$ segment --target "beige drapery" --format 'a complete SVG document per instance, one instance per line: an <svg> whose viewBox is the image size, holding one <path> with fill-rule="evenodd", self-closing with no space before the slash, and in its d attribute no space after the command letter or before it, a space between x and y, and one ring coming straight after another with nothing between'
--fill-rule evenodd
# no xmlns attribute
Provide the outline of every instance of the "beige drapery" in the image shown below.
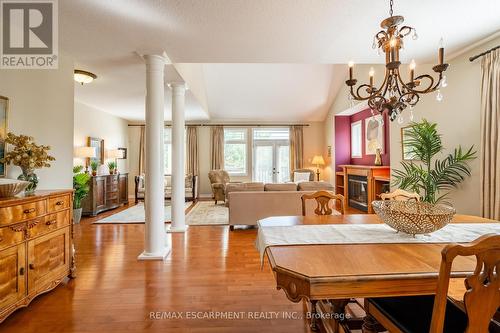
<svg viewBox="0 0 500 333"><path fill-rule="evenodd" d="M497 220L500 219L500 50L496 50L484 56L481 63L482 76L481 95L481 164L480 171L481 193L481 210L484 217Z"/></svg>
<svg viewBox="0 0 500 333"><path fill-rule="evenodd" d="M139 175L143 174L145 171L145 127L141 125L140 129L140 133L139 150Z"/></svg>
<svg viewBox="0 0 500 333"><path fill-rule="evenodd" d="M198 143L197 126L187 126L186 131L186 164L187 174L195 175L199 175L199 162L198 147Z"/></svg>
<svg viewBox="0 0 500 333"><path fill-rule="evenodd" d="M224 135L224 131L223 126L212 126L211 129L211 169L214 170L220 169L223 167Z"/></svg>
<svg viewBox="0 0 500 333"><path fill-rule="evenodd" d="M294 170L303 168L303 126L290 126L290 171L293 172Z"/></svg>

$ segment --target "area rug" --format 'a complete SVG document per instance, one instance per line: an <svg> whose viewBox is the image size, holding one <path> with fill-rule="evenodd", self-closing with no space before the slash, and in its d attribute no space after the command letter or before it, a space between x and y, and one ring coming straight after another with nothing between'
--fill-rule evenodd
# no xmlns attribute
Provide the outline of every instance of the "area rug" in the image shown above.
<svg viewBox="0 0 500 333"><path fill-rule="evenodd" d="M219 204L215 205L213 201L200 201L190 210L186 217L186 224L191 226L204 225L227 225L229 222L229 211L224 203Z"/></svg>
<svg viewBox="0 0 500 333"><path fill-rule="evenodd" d="M117 213L97 221L93 224L128 224L145 223L145 211L143 202ZM165 222L171 221L171 202L165 202ZM186 202L185 207L186 209L192 205L192 202Z"/></svg>

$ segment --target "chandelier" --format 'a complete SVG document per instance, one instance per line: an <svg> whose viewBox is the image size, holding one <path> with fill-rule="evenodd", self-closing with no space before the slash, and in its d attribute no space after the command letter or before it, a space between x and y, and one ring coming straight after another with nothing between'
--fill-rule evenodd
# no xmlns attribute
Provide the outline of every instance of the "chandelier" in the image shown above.
<svg viewBox="0 0 500 333"><path fill-rule="evenodd" d="M404 22L404 16L393 16L393 0L390 0L389 17L381 22L382 30L375 35L372 47L384 52L386 61L384 80L379 88L374 85L374 70L370 68L368 84L362 84L355 88L357 81L353 76L353 62L349 62L349 78L346 83L350 90L349 99L361 101L368 100L368 105L371 109L382 113L387 109L391 122L397 118L399 123L403 121L401 113L407 106L411 108L417 104L420 98L420 94L424 94L437 91L436 100L441 101L442 95L439 89L446 86L446 78L443 74L449 65L444 62L444 49L441 38L438 50L438 64L431 69L439 76L436 80L429 74L420 75L415 77L415 63L413 59L409 66L409 81L405 82L400 74L399 52L404 46L403 39L411 34L414 40L418 38L415 28L407 26L397 27Z"/></svg>

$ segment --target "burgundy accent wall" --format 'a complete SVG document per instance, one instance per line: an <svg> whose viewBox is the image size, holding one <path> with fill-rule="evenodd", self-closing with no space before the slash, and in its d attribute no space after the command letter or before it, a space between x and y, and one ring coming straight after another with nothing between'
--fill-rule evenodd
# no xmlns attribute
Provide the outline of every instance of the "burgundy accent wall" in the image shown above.
<svg viewBox="0 0 500 333"><path fill-rule="evenodd" d="M350 149L351 149L350 140L350 125L351 123L350 116L335 116L335 126L334 130L335 136L335 145L334 149L335 153L335 161L336 171L342 171L337 167L340 165L347 164L351 164Z"/></svg>
<svg viewBox="0 0 500 333"><path fill-rule="evenodd" d="M336 170L340 170L337 165L347 164L358 165L374 165L375 155L366 155L365 146L365 119L372 117L371 110L368 108L350 116L335 116L335 152L336 156L335 160L336 164ZM362 158L351 158L350 153L350 132L351 124L362 119ZM386 113L383 114L384 120L384 153L381 155L383 166L390 166L390 122Z"/></svg>

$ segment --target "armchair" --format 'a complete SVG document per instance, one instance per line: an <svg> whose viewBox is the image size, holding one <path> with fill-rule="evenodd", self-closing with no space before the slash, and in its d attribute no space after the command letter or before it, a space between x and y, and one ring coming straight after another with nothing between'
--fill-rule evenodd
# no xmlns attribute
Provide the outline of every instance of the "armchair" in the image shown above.
<svg viewBox="0 0 500 333"><path fill-rule="evenodd" d="M307 169L297 169L293 171L291 175L291 180L292 182L303 181L314 181L314 176L315 174L313 170ZM300 176L303 176L303 174L309 174L309 179L305 180L306 179L302 179ZM299 180L299 178L301 178L301 179Z"/></svg>
<svg viewBox="0 0 500 333"><path fill-rule="evenodd" d="M226 184L229 183L230 179L229 174L224 170L211 170L208 175L211 185L214 200L216 205L218 201L225 201L226 188Z"/></svg>

